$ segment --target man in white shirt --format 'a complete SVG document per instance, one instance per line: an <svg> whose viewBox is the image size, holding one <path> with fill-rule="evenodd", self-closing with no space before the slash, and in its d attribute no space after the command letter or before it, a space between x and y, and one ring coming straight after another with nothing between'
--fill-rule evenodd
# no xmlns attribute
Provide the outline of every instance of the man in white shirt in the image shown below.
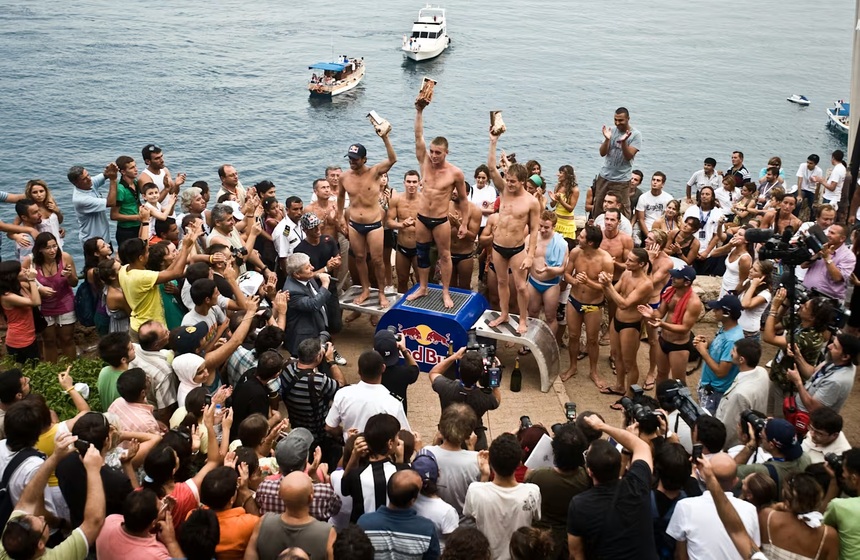
<svg viewBox="0 0 860 560"><path fill-rule="evenodd" d="M647 235L655 220L663 216L666 206L669 202L673 200L673 197L667 193L663 192L666 180L666 175L658 170L652 175L650 191L644 193L639 197L636 208L636 225L642 237L634 236L634 241L638 247L641 242Z"/></svg>
<svg viewBox="0 0 860 560"><path fill-rule="evenodd" d="M286 273L285 265L287 257L292 254L296 246L303 240L305 236L303 231L299 224L300 219L304 212L303 202L298 196L291 196L285 200L286 211L285 216L275 227L272 233L272 238L278 257L279 272L285 279Z"/></svg>
<svg viewBox="0 0 860 560"><path fill-rule="evenodd" d="M734 176L730 175L723 178L722 184L714 190L714 195L718 203L718 206L727 217L728 221L734 218L734 212L733 207L735 203L741 199L740 189L736 185L736 181Z"/></svg>
<svg viewBox="0 0 860 560"><path fill-rule="evenodd" d="M724 449L729 448L739 443L737 430L732 429L739 421L741 413L746 410L766 410L770 384L767 371L758 365L761 355L761 346L758 340L747 338L743 338L735 342L731 352L732 362L738 366L739 371L734 380L721 399L715 414L716 418L725 424L727 435Z"/></svg>
<svg viewBox="0 0 860 560"><path fill-rule="evenodd" d="M721 275L721 270L725 271L725 259L718 257L710 257L711 251L716 247L718 240L715 234L718 226L724 215L720 209L715 207L714 189L710 187L704 187L699 191L700 205L689 207L683 217L684 221L690 216L699 218L701 226L698 232L698 237L700 244L699 254L694 265L697 273L701 275Z"/></svg>
<svg viewBox="0 0 860 560"><path fill-rule="evenodd" d="M821 168L817 166L821 158L816 154L812 154L808 157L806 162L800 165L796 175L798 191L801 193L802 201L811 209L815 201L816 181L814 178L821 178L823 175Z"/></svg>
<svg viewBox="0 0 860 560"><path fill-rule="evenodd" d="M825 456L831 452L839 456L852 447L843 433L843 419L839 414L829 407L821 407L811 412L809 420L809 430L802 444L803 451L809 456L812 463L820 463L825 461Z"/></svg>
<svg viewBox="0 0 860 560"><path fill-rule="evenodd" d="M336 393L325 422L325 430L335 436L342 435L345 442L348 438L350 429L354 428L362 432L368 419L377 414L390 414L400 422L401 429L411 431L411 428L404 412L401 400L382 385L382 376L385 366L382 356L372 349L360 354L358 365L360 380L358 384L344 387Z"/></svg>
<svg viewBox="0 0 860 560"><path fill-rule="evenodd" d="M698 199L698 193L702 187L709 186L715 189L720 186L721 176L715 171L716 163L716 159L709 157L704 159L703 169L694 173L688 182L686 188L686 201L688 205L693 205ZM695 197L692 195L695 191Z"/></svg>
<svg viewBox="0 0 860 560"><path fill-rule="evenodd" d="M842 195L843 185L846 175L846 167L844 163L844 153L840 150L836 150L832 153L831 162L833 166L830 174L826 180L820 177L810 179L824 188L822 195L822 201L826 204L831 204L834 208L838 210L838 205Z"/></svg>
<svg viewBox="0 0 860 560"><path fill-rule="evenodd" d="M605 211L611 208L621 210L617 195L613 193L607 193L604 198L603 203L603 212L593 220L593 225L598 227L602 230L604 229ZM619 231L628 235L632 236L633 230L630 220L622 214L621 215L618 225Z"/></svg>
<svg viewBox="0 0 860 560"><path fill-rule="evenodd" d="M677 541L676 558L688 558L692 560L710 560L741 559L718 514L711 493L707 491L701 496L682 500L677 503L666 533ZM731 503L741 518L749 536L756 544L760 546L760 536L758 516L755 506L750 503L734 497L732 491L738 481L735 461L724 452L709 457L714 474Z"/></svg>

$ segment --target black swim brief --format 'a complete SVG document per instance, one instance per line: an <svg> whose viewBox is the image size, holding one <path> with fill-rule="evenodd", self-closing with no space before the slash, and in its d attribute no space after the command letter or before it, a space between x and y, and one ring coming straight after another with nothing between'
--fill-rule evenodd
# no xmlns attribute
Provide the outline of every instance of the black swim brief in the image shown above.
<svg viewBox="0 0 860 560"><path fill-rule="evenodd" d="M617 318L613 319L613 323L616 333L619 333L623 330L628 328L635 329L637 332L641 330L642 323L641 320L636 322L620 322Z"/></svg>
<svg viewBox="0 0 860 560"><path fill-rule="evenodd" d="M512 248L500 246L493 242L493 249L498 253L504 258L509 260L514 256L521 252L525 249L525 245L523 244L517 247Z"/></svg>
<svg viewBox="0 0 860 560"><path fill-rule="evenodd" d="M692 345L693 336L691 332L689 341L687 343L681 344L665 341L662 336L662 335L658 337L658 341L661 349L667 355L673 352L684 351L690 352Z"/></svg>
<svg viewBox="0 0 860 560"><path fill-rule="evenodd" d="M418 214L417 216L419 221L429 230L432 231L436 227L448 221L448 217L436 218L432 218L428 217Z"/></svg>
<svg viewBox="0 0 860 560"><path fill-rule="evenodd" d="M465 260L473 257L473 253L452 253L451 256L453 266L457 266L461 262Z"/></svg>
<svg viewBox="0 0 860 560"><path fill-rule="evenodd" d="M416 257L417 253L417 247L408 248L401 245L399 243L396 247L396 251L401 254L410 259Z"/></svg>
<svg viewBox="0 0 860 560"><path fill-rule="evenodd" d="M382 222L378 221L371 223L367 223L367 224L355 222L351 220L349 222L350 227L354 229L358 233L365 236L370 232L374 230L382 227Z"/></svg>

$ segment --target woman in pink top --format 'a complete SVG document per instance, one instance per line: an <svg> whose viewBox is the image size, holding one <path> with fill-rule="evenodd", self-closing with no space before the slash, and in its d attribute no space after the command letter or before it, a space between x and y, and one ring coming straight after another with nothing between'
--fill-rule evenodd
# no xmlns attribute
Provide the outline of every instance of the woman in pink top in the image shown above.
<svg viewBox="0 0 860 560"><path fill-rule="evenodd" d="M78 280L74 262L70 254L62 252L55 236L49 232L42 232L35 238L32 255L25 258L22 264L23 268L28 268L32 262L36 269L41 297L41 311L48 325L42 333L45 359L51 362L57 362L59 353L71 360L78 358L74 338L76 318L74 311L74 293L72 289L78 284Z"/></svg>
<svg viewBox="0 0 860 560"><path fill-rule="evenodd" d="M0 305L7 321L6 349L8 354L14 357L17 363L23 363L30 359L39 360L39 351L36 342L36 335L33 308L41 305L41 298L36 280L36 272L35 268L22 269L20 261L5 261L0 263Z"/></svg>

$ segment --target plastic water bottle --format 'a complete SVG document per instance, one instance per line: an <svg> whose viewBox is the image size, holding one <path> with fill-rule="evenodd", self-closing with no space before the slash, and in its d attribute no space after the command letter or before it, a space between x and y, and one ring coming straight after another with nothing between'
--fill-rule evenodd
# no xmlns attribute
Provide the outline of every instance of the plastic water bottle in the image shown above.
<svg viewBox="0 0 860 560"><path fill-rule="evenodd" d="M222 404L216 404L215 407L214 420L216 424L220 424L223 416Z"/></svg>

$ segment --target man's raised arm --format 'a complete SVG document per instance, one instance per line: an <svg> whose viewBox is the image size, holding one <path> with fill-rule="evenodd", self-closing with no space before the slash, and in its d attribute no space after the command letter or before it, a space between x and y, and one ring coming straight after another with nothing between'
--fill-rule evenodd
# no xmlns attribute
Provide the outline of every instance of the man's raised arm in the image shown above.
<svg viewBox="0 0 860 560"><path fill-rule="evenodd" d="M423 120L423 111L427 104L426 101L420 100L415 101L416 113L416 117L414 127L416 153L416 157L419 163L423 165L425 161L427 154L426 144L424 139Z"/></svg>

